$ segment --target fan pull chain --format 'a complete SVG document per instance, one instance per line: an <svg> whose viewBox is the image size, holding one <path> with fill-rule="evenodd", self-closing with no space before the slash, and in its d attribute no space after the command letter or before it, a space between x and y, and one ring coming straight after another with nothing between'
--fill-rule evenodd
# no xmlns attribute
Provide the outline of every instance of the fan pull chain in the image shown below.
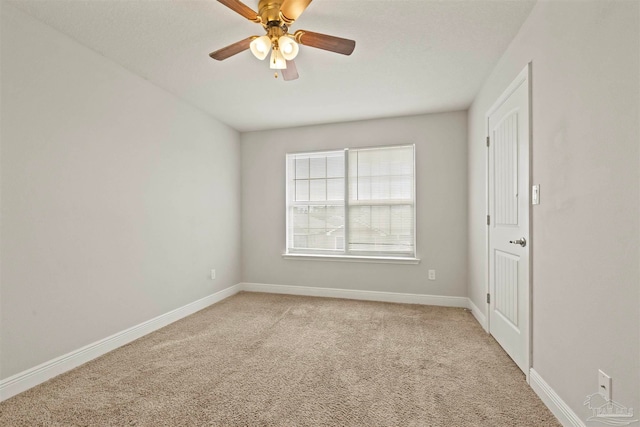
<svg viewBox="0 0 640 427"><path fill-rule="evenodd" d="M274 78L278 79L276 78L278 78L278 74L276 71L274 74Z"/></svg>

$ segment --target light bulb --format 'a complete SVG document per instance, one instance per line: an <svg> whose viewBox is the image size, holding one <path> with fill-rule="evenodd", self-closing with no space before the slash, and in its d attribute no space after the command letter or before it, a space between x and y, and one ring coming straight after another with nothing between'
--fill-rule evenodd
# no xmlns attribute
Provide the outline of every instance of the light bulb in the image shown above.
<svg viewBox="0 0 640 427"><path fill-rule="evenodd" d="M273 49L271 54L270 63L270 68L273 69L287 69L286 60L282 53L279 49Z"/></svg>
<svg viewBox="0 0 640 427"><path fill-rule="evenodd" d="M253 40L250 44L250 49L253 54L256 58L260 60L264 60L269 52L271 48L271 42L270 38L266 35L264 35Z"/></svg>
<svg viewBox="0 0 640 427"><path fill-rule="evenodd" d="M298 44L291 38L287 36L283 36L278 39L279 48L283 56L287 60L293 60L297 56L299 49Z"/></svg>

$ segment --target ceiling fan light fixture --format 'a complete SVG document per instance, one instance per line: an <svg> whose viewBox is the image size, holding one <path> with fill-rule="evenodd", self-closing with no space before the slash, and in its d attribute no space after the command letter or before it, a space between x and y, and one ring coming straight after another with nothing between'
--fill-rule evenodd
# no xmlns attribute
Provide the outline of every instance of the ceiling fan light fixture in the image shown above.
<svg viewBox="0 0 640 427"><path fill-rule="evenodd" d="M271 47L271 42L270 38L266 35L259 37L255 38L250 44L250 49L252 53L256 58L260 60L264 60L268 54Z"/></svg>
<svg viewBox="0 0 640 427"><path fill-rule="evenodd" d="M286 60L282 53L279 49L273 49L271 54L270 63L270 68L273 69L287 69Z"/></svg>
<svg viewBox="0 0 640 427"><path fill-rule="evenodd" d="M287 36L281 36L278 40L279 49L283 57L287 60L293 60L297 55L299 51L299 45L291 38Z"/></svg>
<svg viewBox="0 0 640 427"><path fill-rule="evenodd" d="M257 12L242 2L247 0L217 0L217 1L248 20L260 25L267 34L262 36L253 35L237 42L217 50L209 54L212 59L222 61L247 50L251 51L254 56L260 60L264 60L271 50L270 65L271 70L282 70L283 80L296 80L299 76L294 59L299 52L300 45L350 56L354 50L356 42L352 40L315 32L300 29L290 35L289 28L300 16L313 0L251 0L259 3ZM280 74L276 71L276 77Z"/></svg>

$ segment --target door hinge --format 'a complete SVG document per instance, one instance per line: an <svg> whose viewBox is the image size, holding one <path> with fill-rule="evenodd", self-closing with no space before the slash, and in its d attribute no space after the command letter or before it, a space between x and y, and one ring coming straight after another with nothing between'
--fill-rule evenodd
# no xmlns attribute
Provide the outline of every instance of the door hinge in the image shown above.
<svg viewBox="0 0 640 427"><path fill-rule="evenodd" d="M490 215L487 215L487 225L490 225Z"/></svg>
<svg viewBox="0 0 640 427"><path fill-rule="evenodd" d="M486 146L489 147L490 145L490 138L488 135L486 138Z"/></svg>
<svg viewBox="0 0 640 427"><path fill-rule="evenodd" d="M486 302L489 303L490 303L490 295L488 292L486 295Z"/></svg>

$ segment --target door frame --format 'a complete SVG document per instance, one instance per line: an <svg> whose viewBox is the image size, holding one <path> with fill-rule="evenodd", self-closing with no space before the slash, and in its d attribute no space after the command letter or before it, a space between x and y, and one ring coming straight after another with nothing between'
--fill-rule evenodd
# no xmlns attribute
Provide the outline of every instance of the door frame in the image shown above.
<svg viewBox="0 0 640 427"><path fill-rule="evenodd" d="M526 178L530 193L526 214L529 216L529 239L527 243L529 247L528 257L529 269L529 274L527 286L528 304L528 327L525 331L527 349L525 349L527 370L525 374L527 383L530 383L530 371L533 366L533 335L532 331L533 321L533 295L532 291L533 285L533 221L531 197L532 173L532 148L533 144L532 107L532 62L529 62L511 83L507 87L488 110L485 116L485 134L487 141L490 135L489 118L520 86L524 82L528 86L529 144L528 156L529 174ZM486 224L486 231L486 294L490 294L490 225ZM487 219L490 211L489 188L489 160L490 154L488 144L486 151L485 180L486 195L485 204ZM486 302L484 310L486 320L485 331L490 334L490 303Z"/></svg>

